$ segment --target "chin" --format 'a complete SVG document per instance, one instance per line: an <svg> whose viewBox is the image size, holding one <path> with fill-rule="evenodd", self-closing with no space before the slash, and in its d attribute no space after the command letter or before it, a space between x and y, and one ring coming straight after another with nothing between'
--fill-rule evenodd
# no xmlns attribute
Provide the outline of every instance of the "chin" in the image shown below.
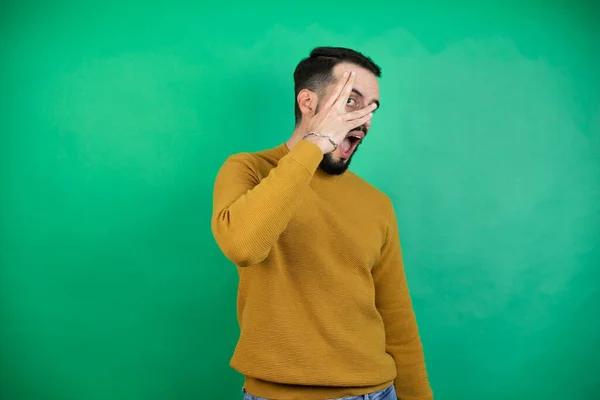
<svg viewBox="0 0 600 400"><path fill-rule="evenodd" d="M320 163L319 168L324 172L330 175L340 175L344 173L349 167L352 155L348 158L342 159L339 155L327 154Z"/></svg>

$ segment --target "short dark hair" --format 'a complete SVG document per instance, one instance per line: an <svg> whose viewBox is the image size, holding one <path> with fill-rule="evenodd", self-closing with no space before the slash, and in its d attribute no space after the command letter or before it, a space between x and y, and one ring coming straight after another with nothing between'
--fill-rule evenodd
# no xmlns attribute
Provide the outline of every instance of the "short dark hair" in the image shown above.
<svg viewBox="0 0 600 400"><path fill-rule="evenodd" d="M297 101L297 97L300 91L307 89L319 93L327 86L334 82L333 70L336 65L343 63L352 63L368 70L378 77L381 77L381 68L370 58L357 51L348 48L338 47L317 47L312 50L309 57L302 60L297 66L294 72L295 114L296 125L299 124L302 118L302 114Z"/></svg>

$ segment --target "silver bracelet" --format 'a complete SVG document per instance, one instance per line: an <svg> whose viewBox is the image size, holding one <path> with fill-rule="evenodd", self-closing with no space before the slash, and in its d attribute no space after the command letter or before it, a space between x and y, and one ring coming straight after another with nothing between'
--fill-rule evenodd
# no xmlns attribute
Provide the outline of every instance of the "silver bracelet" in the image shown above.
<svg viewBox="0 0 600 400"><path fill-rule="evenodd" d="M338 147L338 144L334 142L332 138L328 135L322 134L320 134L316 132L309 132L302 138L304 139L309 136L312 135L319 137L328 139L331 144L332 144L334 148L334 152Z"/></svg>

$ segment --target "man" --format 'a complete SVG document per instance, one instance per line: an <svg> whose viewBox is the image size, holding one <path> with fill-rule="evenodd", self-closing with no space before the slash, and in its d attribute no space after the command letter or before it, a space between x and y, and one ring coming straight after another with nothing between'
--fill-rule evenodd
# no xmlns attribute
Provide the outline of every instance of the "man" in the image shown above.
<svg viewBox="0 0 600 400"><path fill-rule="evenodd" d="M297 66L295 73L296 128L287 142L266 151L233 155L222 165L215 182L212 232L223 253L237 265L240 279L238 293L238 316L241 334L230 365L245 376L245 399L374 399L432 400L420 338L405 276L394 208L387 196L348 170L351 159L369 132L373 113L379 105L379 86L380 68L369 58L351 49L339 48L317 48Z"/></svg>

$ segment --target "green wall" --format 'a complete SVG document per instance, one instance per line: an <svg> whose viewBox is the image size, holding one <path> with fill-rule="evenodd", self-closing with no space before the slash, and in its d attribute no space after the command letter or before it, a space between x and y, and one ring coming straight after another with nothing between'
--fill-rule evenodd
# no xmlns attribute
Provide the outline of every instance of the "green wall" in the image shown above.
<svg viewBox="0 0 600 400"><path fill-rule="evenodd" d="M219 252L210 232L211 193L214 176L227 154L273 147L289 137L293 123L292 68L314 45L346 45L365 51L383 66L382 103L370 137L353 162L354 170L391 195L397 208L407 268L433 386L439 400L545 399L596 400L600 398L600 60L599 7L592 2L507 2L501 7L463 0L436 7L395 2L387 7L356 1L322 4L306 2L293 11L267 3L230 2L203 6L201 1L157 3L120 1L84 5L72 2L2 4L0 11L0 321L0 398L10 400L90 400L239 399L241 379L228 365L238 332L235 315L236 271Z"/></svg>

